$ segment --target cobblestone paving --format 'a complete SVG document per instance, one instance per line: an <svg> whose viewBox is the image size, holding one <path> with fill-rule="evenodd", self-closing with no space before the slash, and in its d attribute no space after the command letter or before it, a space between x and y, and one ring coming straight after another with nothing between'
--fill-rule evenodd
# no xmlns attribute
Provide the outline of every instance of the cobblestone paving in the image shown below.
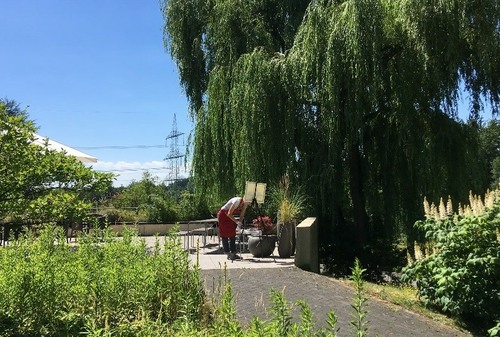
<svg viewBox="0 0 500 337"><path fill-rule="evenodd" d="M355 336L354 327L349 323L353 318L354 310L351 306L354 293L352 289L339 281L328 277L304 271L294 267L265 269L230 269L226 271L227 277L232 283L235 299L238 319L245 325L249 323L251 318L255 316L265 318L265 312L271 309L269 292L271 288L284 292L286 300L290 303L294 303L299 300L305 300L311 308L318 327L327 327L326 320L328 311L333 309L338 318L338 336ZM368 336L409 336L430 337L471 336L470 334L451 328L395 306L370 297L367 303ZM208 291L212 293L222 281L224 276L224 270L201 270L201 274L204 279ZM298 318L299 311L297 307L293 311L294 320Z"/></svg>

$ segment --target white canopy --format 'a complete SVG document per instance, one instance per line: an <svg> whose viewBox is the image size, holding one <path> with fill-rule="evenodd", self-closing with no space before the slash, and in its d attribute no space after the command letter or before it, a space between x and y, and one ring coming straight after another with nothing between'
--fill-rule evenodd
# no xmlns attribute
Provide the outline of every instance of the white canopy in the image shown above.
<svg viewBox="0 0 500 337"><path fill-rule="evenodd" d="M35 139L33 143L38 145L44 147L47 139L48 139L48 149L53 150L66 153L68 155L76 157L79 160L84 163L96 163L98 159L94 157L72 148L42 136L35 134Z"/></svg>

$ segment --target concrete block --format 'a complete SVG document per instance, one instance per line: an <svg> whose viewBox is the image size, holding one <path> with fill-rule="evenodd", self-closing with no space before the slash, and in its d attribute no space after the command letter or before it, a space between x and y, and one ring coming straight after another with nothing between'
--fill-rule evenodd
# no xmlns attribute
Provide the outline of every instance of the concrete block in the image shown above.
<svg viewBox="0 0 500 337"><path fill-rule="evenodd" d="M318 233L318 225L315 217L308 217L299 224L296 229L297 238L296 242L295 265L299 268L317 273L320 271L319 264L319 256Z"/></svg>

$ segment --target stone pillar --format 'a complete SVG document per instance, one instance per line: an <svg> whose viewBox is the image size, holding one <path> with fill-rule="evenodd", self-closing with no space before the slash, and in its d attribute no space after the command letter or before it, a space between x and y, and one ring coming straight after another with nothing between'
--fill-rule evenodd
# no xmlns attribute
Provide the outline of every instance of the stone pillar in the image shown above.
<svg viewBox="0 0 500 337"><path fill-rule="evenodd" d="M319 257L318 234L318 229L317 222L315 217L309 217L304 220L296 227L297 233L295 260L295 265L301 269L319 273Z"/></svg>

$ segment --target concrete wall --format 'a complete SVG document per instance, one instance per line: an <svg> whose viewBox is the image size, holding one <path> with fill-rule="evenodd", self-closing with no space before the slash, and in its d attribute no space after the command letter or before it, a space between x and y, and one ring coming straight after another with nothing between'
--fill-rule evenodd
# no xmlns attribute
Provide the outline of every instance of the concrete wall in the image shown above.
<svg viewBox="0 0 500 337"><path fill-rule="evenodd" d="M121 233L124 227L133 228L137 228L139 236L145 236L164 235L168 233L172 228L175 224L139 224L135 225L131 224L110 224L109 227L113 232ZM179 224L179 230L182 232L187 230L187 224ZM194 230L195 226L191 225L189 230Z"/></svg>
<svg viewBox="0 0 500 337"><path fill-rule="evenodd" d="M296 232L297 238L296 242L295 265L301 269L311 271L316 273L320 273L319 262L318 230L316 218L310 217L302 221L296 228Z"/></svg>

